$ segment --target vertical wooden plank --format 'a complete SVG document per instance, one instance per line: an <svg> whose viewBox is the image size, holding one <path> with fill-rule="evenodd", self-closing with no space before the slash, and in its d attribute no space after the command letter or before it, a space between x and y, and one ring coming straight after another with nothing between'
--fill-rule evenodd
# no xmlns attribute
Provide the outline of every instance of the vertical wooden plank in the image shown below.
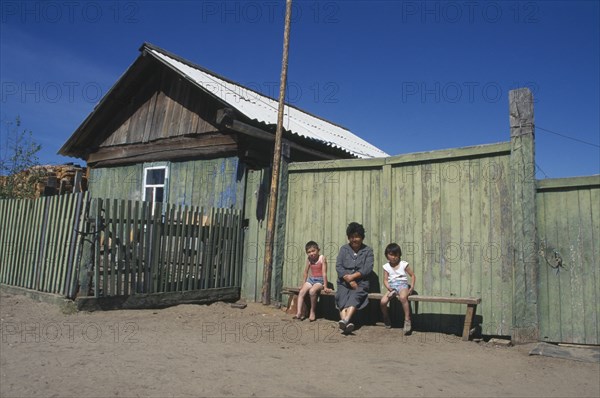
<svg viewBox="0 0 600 398"><path fill-rule="evenodd" d="M67 295L68 282L67 277L69 265L69 253L71 245L71 241L74 234L76 211L77 204L78 206L79 195L75 194L63 195L62 199L66 202L65 207L65 214L63 218L62 233L60 245L61 250L59 255L60 263L57 288L56 288L55 293L65 296Z"/></svg>
<svg viewBox="0 0 600 398"><path fill-rule="evenodd" d="M503 335L510 335L512 326L513 312L513 272L512 241L510 238L513 226L512 221L512 204L510 181L508 172L501 172L509 168L509 156L497 156L492 159L495 168L489 171L487 176L491 181L496 181L499 186L498 194L500 203L496 206L500 209L500 261L498 265L500 270L501 290L501 331ZM537 246L537 241L535 240L527 243L534 248L534 251L528 250L529 255L536 257L535 247ZM529 257L528 262L534 261L537 262L537 259ZM536 281L531 281L532 284L536 284Z"/></svg>
<svg viewBox="0 0 600 398"><path fill-rule="evenodd" d="M190 209L190 233L186 245L187 253L186 257L187 259L187 273L189 276L187 279L187 283L184 290L193 290L197 279L196 266L197 247L198 234L200 227L199 210L197 206L192 206Z"/></svg>
<svg viewBox="0 0 600 398"><path fill-rule="evenodd" d="M186 278L184 281L183 290L190 290L194 282L194 270L193 265L194 261L194 245L196 237L197 210L197 206L190 206L188 210L188 214L186 218L187 226L187 230L185 242L185 250L183 255L185 267L185 272Z"/></svg>
<svg viewBox="0 0 600 398"><path fill-rule="evenodd" d="M196 259L195 263L196 265L194 289L202 289L202 269L204 265L202 261L204 249L204 207L200 207L200 212L198 215L198 236L196 242L195 248L196 254Z"/></svg>
<svg viewBox="0 0 600 398"><path fill-rule="evenodd" d="M41 219L42 221L40 227L36 258L35 262L33 282L32 288L38 290L40 289L41 285L44 259L46 255L46 236L49 230L49 219L50 203L48 197L41 198L42 206L42 214Z"/></svg>
<svg viewBox="0 0 600 398"><path fill-rule="evenodd" d="M149 293L154 293L158 292L159 274L160 255L159 250L161 241L161 237L163 234L163 227L162 216L163 204L159 202L154 204L154 214L152 222L152 236L151 253L152 251L150 269Z"/></svg>
<svg viewBox="0 0 600 398"><path fill-rule="evenodd" d="M17 258L18 254L17 247L17 241L20 231L18 227L19 223L19 218L21 214L20 210L22 206L23 200L11 200L9 208L9 228L8 251L8 258L7 262L8 266L8 284L14 286L18 286L18 265Z"/></svg>
<svg viewBox="0 0 600 398"><path fill-rule="evenodd" d="M55 269L54 284L53 282L52 292L58 295L64 287L64 280L66 273L66 255L65 255L68 243L70 239L69 236L72 231L72 221L73 193L63 195L59 196L61 204L61 215L58 221L59 225L59 231L57 241L57 255L54 263Z"/></svg>
<svg viewBox="0 0 600 398"><path fill-rule="evenodd" d="M561 318L560 326L561 336L561 341L573 341L574 337L573 332L573 322L579 321L573 318L573 313L572 274L574 270L575 264L570 246L572 242L570 236L571 231L574 227L573 224L578 224L578 220L569 219L569 196L566 192L562 192L559 196L559 207L556 209L562 209L557 219L558 235L557 243L559 248L558 252L566 266L565 270L559 270L559 290Z"/></svg>
<svg viewBox="0 0 600 398"><path fill-rule="evenodd" d="M12 256L15 268L15 280L16 286L25 287L25 282L26 270L23 262L24 252L22 248L24 228L28 211L31 201L26 199L20 199L18 209L16 214L16 222L14 225L16 231L13 242L14 247Z"/></svg>
<svg viewBox="0 0 600 398"><path fill-rule="evenodd" d="M103 213L104 201L100 198L95 198L95 208L92 202L92 208L95 209L95 224L96 232L94 248L94 297L97 298L101 296L101 282L103 283L104 277L101 278L100 267L104 265L101 262L102 259L100 253L102 241L101 239L104 235L104 226ZM105 294L103 290L102 295Z"/></svg>
<svg viewBox="0 0 600 398"><path fill-rule="evenodd" d="M120 278L118 258L120 250L119 249L120 244L119 223L119 205L120 203L118 199L114 199L111 208L112 211L110 215L110 237L111 235L110 244L110 275L111 281L110 288L111 296L119 295L120 291L118 287L120 284Z"/></svg>
<svg viewBox="0 0 600 398"><path fill-rule="evenodd" d="M214 244L216 240L217 228L217 217L215 213L215 209L214 206L211 210L210 225L208 242L207 247L207 257L205 269L205 284L204 288L213 288L214 286L213 282L214 274Z"/></svg>
<svg viewBox="0 0 600 398"><path fill-rule="evenodd" d="M486 255L490 264L490 276L492 313L494 316L493 321L500 335L505 335L510 333L512 320L508 318L509 324L505 325L503 315L507 312L505 306L511 304L510 297L503 297L503 288L502 275L504 266L503 261L505 263L510 261L510 252L503 253L503 234L509 233L510 229L507 230L503 229L502 216L503 210L508 210L502 208L501 201L502 195L509 193L501 190L502 180L490 179L489 183L490 193L490 217L491 221L490 226L490 239ZM495 159L490 157L487 161L491 168L495 163ZM512 291L509 291L508 294L512 295Z"/></svg>
<svg viewBox="0 0 600 398"><path fill-rule="evenodd" d="M510 166L512 173L513 246L515 251L514 320L514 329L513 336L517 342L537 341L538 322L537 317L537 292L538 270L537 257L534 244L536 240L535 231L536 224L535 215L535 182L533 97L530 89L510 90L509 95L511 142L511 161Z"/></svg>
<svg viewBox="0 0 600 398"><path fill-rule="evenodd" d="M402 167L402 173L401 175L403 188L406 192L402 202L402 207L404 215L404 230L401 236L404 241L403 248L403 258L411 264L418 275L415 290L421 294L427 294L428 288L431 292L431 275L427 274L428 266L423 255L425 241L422 240L422 216L420 204L421 202L421 184L416 184L420 179L420 166L416 165L407 165Z"/></svg>
<svg viewBox="0 0 600 398"><path fill-rule="evenodd" d="M35 222L35 210L37 202L36 200L28 200L26 203L27 210L24 216L23 224L17 227L21 230L21 245L16 246L21 253L21 257L18 261L22 268L21 275L21 284L23 287L30 288L30 278L31 270L33 265L32 260L33 254L31 245L34 237L34 230L33 226Z"/></svg>
<svg viewBox="0 0 600 398"><path fill-rule="evenodd" d="M0 283L6 283L6 275L8 271L8 250L10 247L7 237L7 234L11 218L9 216L8 207L9 201L5 199L0 199L0 218L5 221L0 224L0 258L4 259L0 264Z"/></svg>
<svg viewBox="0 0 600 398"><path fill-rule="evenodd" d="M124 287L122 286L126 283L126 275L124 272L124 264L126 260L126 249L124 232L125 226L125 202L124 198L114 202L118 205L114 207L116 224L115 225L115 236L114 240L115 246L115 251L116 281L116 295L122 295Z"/></svg>
<svg viewBox="0 0 600 398"><path fill-rule="evenodd" d="M235 235L233 227L236 209L229 209L228 212L226 234L226 247L224 265L223 287L233 287L233 282L234 266L235 250L233 245L235 240ZM283 280L282 279L282 269L280 269L279 279L277 282L280 286L274 285L280 290L276 290L277 296L277 301L281 300L281 296L280 293ZM284 253L280 253L283 255L279 258L282 266L284 263ZM279 246L282 247L286 243L284 239ZM285 238L285 233L282 233L282 237ZM285 213L281 216L285 217ZM287 193L287 186L286 191Z"/></svg>
<svg viewBox="0 0 600 398"><path fill-rule="evenodd" d="M18 264L18 280L19 286L25 287L27 270L27 261L26 263L27 252L25 248L27 241L27 235L29 228L29 216L31 213L32 200L23 200L23 206L22 210L19 214L17 227L19 231L18 239L14 247L16 256L16 264Z"/></svg>
<svg viewBox="0 0 600 398"><path fill-rule="evenodd" d="M540 340L548 340L548 325L550 324L549 283L550 276L548 270L545 264L544 248L546 247L548 239L548 233L547 229L550 213L546 211L545 194L539 191L536 195L536 206L538 226L537 230L539 246L539 254L541 258L540 263L540 268L538 290L538 297L539 301L538 305L540 328Z"/></svg>
<svg viewBox="0 0 600 398"><path fill-rule="evenodd" d="M40 282L41 291L48 292L49 287L52 275L53 267L52 268L54 257L55 259L56 245L57 223L59 211L59 206L58 197L51 197L49 201L49 209L48 232L46 236L45 246L47 247L46 255L43 259L43 263L42 278Z"/></svg>
<svg viewBox="0 0 600 398"><path fill-rule="evenodd" d="M236 252L235 259L235 266L234 287L241 287L242 264L243 242L243 229L242 225L243 215L239 210L237 211L235 228L236 230L236 237L235 248Z"/></svg>
<svg viewBox="0 0 600 398"><path fill-rule="evenodd" d="M78 214L76 214L76 230L84 233L82 234L74 231L72 243L72 259L70 267L70 272L67 276L68 284L68 298L74 299L76 295L80 277L79 273L82 268L82 264L87 265L91 256L90 251L92 246L86 245L84 239L95 239L95 235L83 235L90 232L90 224L89 220L90 212L90 200L88 191L79 193L79 203ZM87 296L89 293L88 288L89 284L87 282L82 288L87 289L82 295ZM88 276L89 268L86 267L86 279Z"/></svg>
<svg viewBox="0 0 600 398"><path fill-rule="evenodd" d="M445 281L444 270L442 266L442 216L441 210L442 192L441 166L439 162L430 163L431 168L421 169L426 173L431 173L431 176L426 176L427 186L429 197L428 207L423 203L424 210L428 216L426 223L428 224L428 236L425 240L430 242L429 246L433 279L433 290L436 295L444 295ZM449 311L449 304L443 303L430 303L430 307L439 316L436 316L436 327L442 323L441 314Z"/></svg>
<svg viewBox="0 0 600 398"><path fill-rule="evenodd" d="M153 221L153 204L149 203L147 204L145 218L144 222L146 227L146 230L144 238L144 260L143 264L142 293L148 293L151 289L151 278L152 250L153 226L152 219Z"/></svg>
<svg viewBox="0 0 600 398"><path fill-rule="evenodd" d="M464 169L460 169L460 177L458 189L460 190L458 208L457 210L460 215L460 229L459 233L460 239L460 269L458 273L458 282L460 285L460 296L474 297L471 279L471 273L475 266L474 253L470 227L472 218L471 209L472 196L471 195L471 188L473 184L473 180L479 178L474 167L474 163L472 159L467 159L464 164Z"/></svg>
<svg viewBox="0 0 600 398"><path fill-rule="evenodd" d="M127 200L121 211L124 225L124 245L125 249L123 255L123 267L124 271L123 286L123 295L129 295L129 288L131 284L131 265L133 248L132 247L132 235L135 227L132 223L132 204L131 200Z"/></svg>
<svg viewBox="0 0 600 398"><path fill-rule="evenodd" d="M83 194L77 193L73 193L71 196L71 208L69 214L70 215L69 219L67 235L64 243L65 247L64 252L64 270L62 279L63 285L59 293L66 297L70 297L71 287L71 279L73 272L74 257L78 239L78 232L82 231L79 224L83 205L82 201ZM81 179L81 172L79 172L79 179ZM81 181L77 182L80 186ZM76 189L74 185L74 190Z"/></svg>
<svg viewBox="0 0 600 398"><path fill-rule="evenodd" d="M221 283L223 264L223 254L224 248L223 244L224 240L225 209L219 208L216 213L217 213L218 222L217 226L218 232L216 236L216 240L214 243L214 282L213 287L222 287Z"/></svg>
<svg viewBox="0 0 600 398"><path fill-rule="evenodd" d="M102 285L102 296L106 297L111 295L110 286L111 285L109 272L110 266L109 260L110 258L110 247L109 243L111 230L110 211L111 208L110 203L110 199L105 199L103 202L103 210L104 210L102 215L103 219L102 224L103 222L103 255L102 262L103 266Z"/></svg>
<svg viewBox="0 0 600 398"><path fill-rule="evenodd" d="M176 248L175 244L176 240L177 216L176 210L178 208L174 205L172 205L169 210L169 220L167 229L168 239L167 244L167 248L166 252L168 257L167 260L168 271L167 275L168 291L172 291L175 289L176 277L176 256L175 258Z"/></svg>
<svg viewBox="0 0 600 398"><path fill-rule="evenodd" d="M546 236L543 265L548 276L548 283L547 288L549 292L549 306L548 310L549 316L549 321L547 329L548 336L550 340L559 341L564 341L562 338L561 326L563 323L562 293L563 294L561 281L564 277L564 270L559 269L555 272L550 266L547 260L551 260L555 249L558 253L563 249L559 247L561 230L565 227L560 222L562 212L558 212L554 211L553 215L546 212L547 218L545 223L546 231ZM559 209L563 204L561 201L561 194L555 195L549 193L545 195L545 203L548 209Z"/></svg>
<svg viewBox="0 0 600 398"><path fill-rule="evenodd" d="M175 238L173 250L173 259L175 266L175 291L181 291L182 269L181 259L182 247L182 238L184 226L183 225L183 217L187 209L187 205L186 207L179 205L176 212L176 221Z"/></svg>
<svg viewBox="0 0 600 398"><path fill-rule="evenodd" d="M583 237L581 220L579 214L580 210L579 195L576 190L570 190L565 192L567 199L567 207L562 210L569 221L567 233L568 237L568 252L564 254L564 259L570 263L569 272L571 286L569 292L571 299L571 307L565 309L571 312L571 326L572 342L579 344L585 343L585 326L584 321L585 317L583 301L587 298L583 298L584 284L584 264L582 260L582 252L583 248L582 243Z"/></svg>
<svg viewBox="0 0 600 398"><path fill-rule="evenodd" d="M158 253L155 254L159 256L158 262L159 268L157 280L157 292L166 292L169 273L169 254L167 251L167 245L169 240L170 222L170 213L171 205L168 203L164 203L164 218L161 223L162 224L161 233L160 248Z"/></svg>
<svg viewBox="0 0 600 398"><path fill-rule="evenodd" d="M144 201L136 202L136 208L139 202L139 233L137 243L137 257L136 261L135 284L135 290L131 293L143 293L144 279L144 270L146 246L145 247L146 237L149 231L146 222L149 204L149 202Z"/></svg>
<svg viewBox="0 0 600 398"><path fill-rule="evenodd" d="M600 263L600 188L590 188L590 211L585 213L590 215L591 226L589 236L592 246L591 255L591 260L588 264L588 268L590 283L593 292L588 296L589 298L590 309L588 313L596 314L590 319L595 320L595 324L592 323L590 333L586 336L588 344L600 344L600 270L594 264Z"/></svg>
<svg viewBox="0 0 600 398"><path fill-rule="evenodd" d="M58 196L59 206L59 216L57 220L58 226L56 248L56 255L53 264L53 269L54 267L52 286L50 291L53 293L58 293L59 289L62 289L63 285L63 281L61 279L64 267L64 250L67 242L65 234L69 231L70 217L70 206L72 202L71 198L73 194L66 194Z"/></svg>
<svg viewBox="0 0 600 398"><path fill-rule="evenodd" d="M140 267L140 253L139 251L141 239L143 232L143 227L140 221L140 215L141 211L140 206L141 201L134 201L132 211L132 223L133 233L131 253L130 282L130 286L129 290L130 294L135 294L137 290L138 274Z"/></svg>
<svg viewBox="0 0 600 398"><path fill-rule="evenodd" d="M223 287L233 287L231 278L233 273L232 270L234 263L234 255L235 253L233 245L235 237L233 225L235 210L229 208L227 212L226 233L225 241L226 245L226 249L224 255L224 266ZM280 301L280 293L282 284L281 275L280 273L278 284L280 285L277 291L278 295ZM280 261L283 263L283 256ZM285 235L282 236L284 240ZM287 193L287 186L286 191Z"/></svg>
<svg viewBox="0 0 600 398"><path fill-rule="evenodd" d="M213 287L221 287L221 283L222 261L222 253L224 249L223 245L224 235L225 213L224 209L217 209L216 213L217 221L217 232L213 246L214 270Z"/></svg>

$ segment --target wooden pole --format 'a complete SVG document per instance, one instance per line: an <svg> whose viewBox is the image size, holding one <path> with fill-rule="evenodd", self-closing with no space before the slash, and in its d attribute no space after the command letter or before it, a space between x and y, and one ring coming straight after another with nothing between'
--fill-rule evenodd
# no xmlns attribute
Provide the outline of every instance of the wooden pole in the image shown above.
<svg viewBox="0 0 600 398"><path fill-rule="evenodd" d="M284 34L283 54L279 98L278 115L273 159L272 166L271 186L268 207L268 215L263 274L262 303L268 306L271 302L271 281L273 265L273 252L277 206L277 201L281 155L282 134L287 74L289 41L291 20L292 0L286 0L286 10Z"/></svg>
<svg viewBox="0 0 600 398"><path fill-rule="evenodd" d="M510 163L512 184L513 259L514 263L513 275L514 281L512 340L517 343L538 342L539 334L537 295L538 283L538 264L536 222L536 197L534 128L534 117L533 96L530 90L525 88L510 91L509 96L511 147Z"/></svg>

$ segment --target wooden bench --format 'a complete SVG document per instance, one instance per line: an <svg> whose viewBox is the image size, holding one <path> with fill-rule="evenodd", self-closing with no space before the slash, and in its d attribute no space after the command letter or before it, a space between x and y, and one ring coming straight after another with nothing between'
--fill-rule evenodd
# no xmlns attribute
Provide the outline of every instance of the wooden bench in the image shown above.
<svg viewBox="0 0 600 398"><path fill-rule="evenodd" d="M409 301L420 302L429 302L450 303L467 305L462 336L462 340L468 341L474 329L471 328L475 315L477 305L481 303L481 298L473 297L459 297L425 296L413 294L408 297ZM286 312L289 314L297 314L298 296L300 289L296 287L284 287L281 293L289 296L287 308ZM384 297L382 293L369 293L368 298L371 300L380 300ZM327 293L321 291L320 295L335 296L335 291L331 291Z"/></svg>

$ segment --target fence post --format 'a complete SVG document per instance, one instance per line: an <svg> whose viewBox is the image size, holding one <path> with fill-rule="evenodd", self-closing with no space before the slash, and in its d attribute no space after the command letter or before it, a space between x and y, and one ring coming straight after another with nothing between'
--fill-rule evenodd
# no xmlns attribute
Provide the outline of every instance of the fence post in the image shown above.
<svg viewBox="0 0 600 398"><path fill-rule="evenodd" d="M290 148L289 144L286 140L282 145L281 154L280 176L279 189L279 197L277 203L277 213L275 229L275 239L274 268L274 292L272 295L277 301L281 301L281 294L283 283L283 269L285 262L285 238L286 226L287 204L288 192L289 188L288 183L288 168L290 160Z"/></svg>
<svg viewBox="0 0 600 398"><path fill-rule="evenodd" d="M512 196L513 260L513 312L512 339L517 343L537 341L539 336L539 329L537 312L538 266L536 247L535 163L534 150L534 126L533 97L531 91L525 88L510 91L509 95L511 146L510 164L511 178L513 190Z"/></svg>

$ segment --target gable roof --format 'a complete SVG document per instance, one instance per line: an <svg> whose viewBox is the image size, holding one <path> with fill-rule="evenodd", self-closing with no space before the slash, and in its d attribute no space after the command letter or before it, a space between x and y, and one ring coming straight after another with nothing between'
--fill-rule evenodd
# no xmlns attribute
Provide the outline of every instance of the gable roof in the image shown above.
<svg viewBox="0 0 600 398"><path fill-rule="evenodd" d="M167 68L235 112L265 127L265 131L274 134L274 128L277 123L278 101L232 81L149 43L144 43L140 49L141 55L109 90L77 129L58 151L59 154L84 158L85 154L103 138L94 133L99 123L103 122L119 103L125 93L140 89L130 87L132 76L138 76L150 59ZM347 129L292 106L286 104L284 108L284 128L286 133L316 144L328 147L333 151L342 151L353 157L364 158L385 157L389 155L357 136Z"/></svg>
<svg viewBox="0 0 600 398"><path fill-rule="evenodd" d="M146 43L141 47L148 53L200 87L250 119L269 125L277 125L278 101L222 77L214 73L150 44ZM295 135L317 141L325 145L340 149L360 158L385 157L390 155L357 136L347 129L289 105L284 106L284 129Z"/></svg>

